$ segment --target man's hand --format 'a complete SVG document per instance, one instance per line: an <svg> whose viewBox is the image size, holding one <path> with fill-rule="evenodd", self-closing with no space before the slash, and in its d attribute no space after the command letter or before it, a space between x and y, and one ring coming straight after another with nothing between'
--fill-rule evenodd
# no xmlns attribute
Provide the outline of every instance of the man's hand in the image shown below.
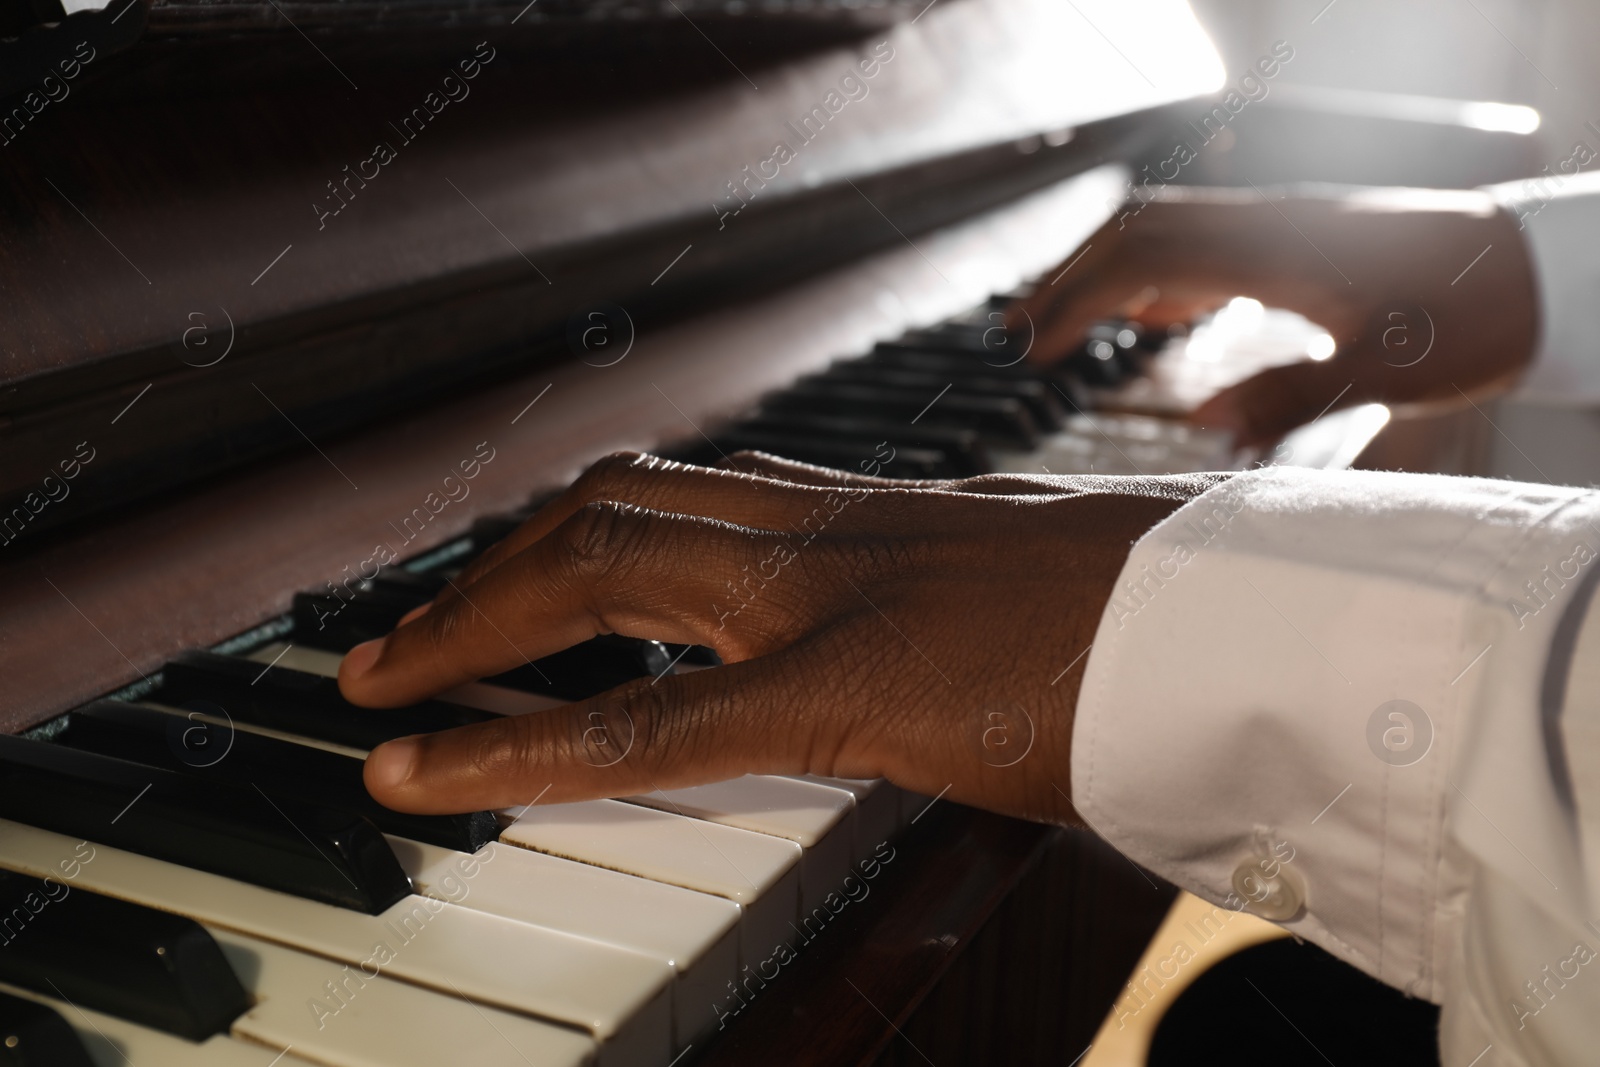
<svg viewBox="0 0 1600 1067"><path fill-rule="evenodd" d="M1099 619L1133 540L1225 474L1152 478L995 476L948 483L903 483L844 475L748 453L731 458L732 469L706 469L628 453L605 459L456 581L458 587L387 637L349 652L339 678L346 697L367 706L398 706L512 668L603 632L712 646L727 666L632 683L572 706L380 745L367 760L366 783L379 802L406 812L449 812L510 806L542 793L548 803L624 795L760 773L886 777L903 786L1023 817L1070 822L1069 754L1076 693Z"/></svg>
<svg viewBox="0 0 1600 1067"><path fill-rule="evenodd" d="M1036 331L1032 357L1050 361L1080 342L1091 322L1129 314L1156 328L1189 321L1239 295L1299 312L1329 331L1339 345L1333 359L1272 368L1220 393L1194 414L1196 422L1235 432L1241 445L1268 442L1334 406L1376 401L1400 407L1455 403L1509 386L1532 358L1537 331L1537 293L1526 246L1515 219L1484 192L1379 189L1284 196L1275 191L1166 188L1141 208L1136 202L1093 236L1079 259L1012 312L1014 329L1030 318Z"/></svg>

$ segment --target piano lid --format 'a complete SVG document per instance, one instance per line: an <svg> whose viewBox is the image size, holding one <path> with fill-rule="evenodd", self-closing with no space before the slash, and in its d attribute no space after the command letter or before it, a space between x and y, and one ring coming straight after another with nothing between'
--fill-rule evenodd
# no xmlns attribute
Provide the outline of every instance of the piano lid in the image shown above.
<svg viewBox="0 0 1600 1067"><path fill-rule="evenodd" d="M178 36L210 35L220 31L240 33L281 33L288 21L305 33L385 34L400 30L436 31L442 27L468 26L482 31L510 26L603 26L612 31L635 27L647 30L688 18L715 30L731 23L759 21L771 25L835 24L843 28L880 28L917 15L928 0L746 0L463 0L284 0L150 0L150 31ZM103 0L63 0L67 7L98 6Z"/></svg>
<svg viewBox="0 0 1600 1067"><path fill-rule="evenodd" d="M100 58L82 60L65 96L0 116L6 195L0 202L0 439L10 459L0 480L0 516L8 513L83 440L107 441L101 455L139 460L88 467L70 506L47 508L35 530L91 507L197 475L426 399L461 378L557 351L569 316L600 300L644 314L726 296L752 281L773 284L991 206L1127 149L1115 119L1199 94L1221 81L1216 53L1182 1L945 0L887 31L794 59L707 37L668 56L556 57L522 50L521 25L483 34L447 65L347 67L323 56L332 79L279 85L269 92L185 91L158 102L120 90L141 80L138 48L121 54L97 83L86 78ZM314 55L320 46L297 35L279 35L267 47Z"/></svg>
<svg viewBox="0 0 1600 1067"><path fill-rule="evenodd" d="M0 100L37 88L54 63L91 44L99 66L85 80L96 81L108 67L134 68L133 76L116 78L123 94L149 95L266 89L286 81L339 81L347 67L404 69L425 61L448 66L456 52L491 34L522 53L556 57L576 51L598 58L704 47L709 39L784 56L838 42L918 16L926 0L490 0L171 0L0 0ZM107 56L132 47L129 61L103 62Z"/></svg>

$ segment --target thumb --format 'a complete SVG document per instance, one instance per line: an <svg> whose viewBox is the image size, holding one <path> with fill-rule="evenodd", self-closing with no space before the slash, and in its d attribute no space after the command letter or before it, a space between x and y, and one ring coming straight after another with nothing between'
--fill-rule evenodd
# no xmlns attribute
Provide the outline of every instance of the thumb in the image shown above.
<svg viewBox="0 0 1600 1067"><path fill-rule="evenodd" d="M1266 369L1217 393L1191 413L1190 420L1205 427L1233 432L1237 447L1252 446L1270 442L1330 411L1368 401L1365 391L1355 387L1356 380L1349 367L1337 359L1324 362L1304 361Z"/></svg>
<svg viewBox="0 0 1600 1067"><path fill-rule="evenodd" d="M801 690L780 690L774 680L786 674L771 662L783 653L709 670L636 682L566 707L511 716L481 724L390 741L374 749L365 763L364 781L373 798L394 810L417 813L456 813L526 804L536 797L554 803L622 796L723 780L749 773L805 773L823 732L817 706L807 707Z"/></svg>

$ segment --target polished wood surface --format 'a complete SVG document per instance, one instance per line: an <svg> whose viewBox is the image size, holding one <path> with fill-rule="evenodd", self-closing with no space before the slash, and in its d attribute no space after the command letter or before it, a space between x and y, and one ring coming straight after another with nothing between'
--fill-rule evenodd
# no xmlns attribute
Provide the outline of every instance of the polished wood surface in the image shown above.
<svg viewBox="0 0 1600 1067"><path fill-rule="evenodd" d="M0 155L6 197L0 201L0 446L0 514L8 514L82 440L107 440L69 502L38 512L34 533L92 506L110 506L301 442L279 411L314 438L437 400L440 392L546 356L569 357L564 333L571 316L598 299L622 304L649 324L850 259L994 205L1118 152L1125 125L1110 119L1179 97L1196 85L1159 47L1123 55L1051 0L951 0L887 34L800 58L726 58L707 46L627 62L527 56L497 37L445 63L419 66L249 92L222 78L204 90L141 97L137 66L87 82L34 119ZM772 159L779 140L795 153L769 180L745 177ZM419 131L399 128L429 99L440 109ZM795 132L818 109L839 109L814 135ZM865 95L850 102L838 90L848 75ZM138 417L117 418L136 397ZM376 142L395 154L379 166Z"/></svg>
<svg viewBox="0 0 1600 1067"><path fill-rule="evenodd" d="M991 815L957 805L944 804L931 809L889 853L876 878L858 883L867 893L843 908L818 938L778 972L766 990L752 984L742 1000L730 999L716 1006L720 1012L738 1009L697 1062L707 1067L728 1067L766 1061L760 1053L783 1049L782 1063L823 1066L871 1063L890 1044L915 1007L936 985L1018 882L1038 863L1054 832L1050 828Z"/></svg>
<svg viewBox="0 0 1600 1067"><path fill-rule="evenodd" d="M0 546L0 660L6 664L6 695L0 710L0 729L15 731L149 673L178 648L216 643L286 610L293 592L337 577L386 542L407 557L461 534L475 516L519 507L538 488L556 485L608 450L658 447L743 408L753 397L835 357L863 352L872 342L961 311L1047 267L1084 239L1105 217L1122 174L1107 167L1009 206L784 291L641 336L624 360L607 368L570 361L557 368L535 368L496 387L344 439L304 440L295 452L217 480L201 491L148 506L113 523L87 524L48 544ZM496 451L462 504L447 507L410 543L397 528L460 461L471 458L481 441ZM94 440L97 448L115 449L117 433L145 414L139 405Z"/></svg>
<svg viewBox="0 0 1600 1067"><path fill-rule="evenodd" d="M939 984L916 1008L877 1062L882 1067L924 1067L930 1058L941 1067L1056 1064L1070 1067L1082 1055L1121 989L1134 961L1167 911L1176 889L1133 863L1087 831L1053 831L1037 864L1025 874L946 972Z"/></svg>
<svg viewBox="0 0 1600 1067"><path fill-rule="evenodd" d="M149 0L151 30L161 34L207 36L223 32L293 33L288 22L308 33L378 36L404 30L434 31L465 24L479 28L554 25L572 23L641 24L653 32L670 19L682 20L671 5L629 0L545 0L533 5L524 0L470 0L466 3L432 0L286 0L281 4L264 0ZM786 23L838 23L848 26L880 27L917 14L927 0L890 0L867 5L825 5L792 1L761 7L790 16ZM678 10L713 28L753 21L737 8L732 10L721 0L680 0Z"/></svg>
<svg viewBox="0 0 1600 1067"><path fill-rule="evenodd" d="M568 255L623 231L689 221L718 233L712 205L746 166L758 163L867 56L887 57L864 98L849 105L760 191L757 205L976 148L996 146L1172 101L1187 84L1155 88L1109 49L1081 39L1085 27L1048 0L950 0L880 42L874 40L766 68L756 89L718 56L678 55L638 70L519 62L494 41L460 60L480 60L478 76L410 142L390 126L422 102L456 66L416 70L402 83L306 94L289 85L272 94L233 95L226 84L151 106L121 101L121 84L104 83L41 116L0 159L12 197L3 275L10 312L0 324L0 379L12 386L48 372L147 350L172 356L192 311L222 301L241 330L382 295L400 305L419 278L448 278L465 291L500 273L558 275ZM378 140L393 142L398 158L320 229L315 201L337 207L326 186L367 157ZM636 277L647 284L666 263L636 263ZM449 186L465 172L476 178L464 199ZM259 275L290 242L297 248L264 277ZM24 406L22 394L7 394L6 411ZM747 215L725 229L752 230Z"/></svg>
<svg viewBox="0 0 1600 1067"><path fill-rule="evenodd" d="M1139 869L1089 834L1024 823L940 801L926 811L857 901L843 908L826 932L752 996L704 1050L693 1050L689 1057L705 1067L774 1063L827 1067L880 1064L886 1067L1069 1064L1084 1051L1127 973L1170 905L1175 890Z"/></svg>

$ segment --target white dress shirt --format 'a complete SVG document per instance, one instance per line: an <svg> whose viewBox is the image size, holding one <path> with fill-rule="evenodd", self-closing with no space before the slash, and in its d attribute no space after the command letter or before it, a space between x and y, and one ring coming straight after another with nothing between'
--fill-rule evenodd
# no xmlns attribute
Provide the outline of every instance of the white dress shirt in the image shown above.
<svg viewBox="0 0 1600 1067"><path fill-rule="evenodd" d="M1097 632L1079 697L1071 766L1073 803L1089 824L1130 857L1209 901L1259 913L1405 992L1442 1004L1441 1047L1446 1067L1600 1063L1600 611L1589 612L1600 575L1600 492L1446 476L1269 468L1240 474L1177 511L1135 545ZM1525 220L1545 309L1540 365L1530 382L1600 396L1600 182L1572 180Z"/></svg>

